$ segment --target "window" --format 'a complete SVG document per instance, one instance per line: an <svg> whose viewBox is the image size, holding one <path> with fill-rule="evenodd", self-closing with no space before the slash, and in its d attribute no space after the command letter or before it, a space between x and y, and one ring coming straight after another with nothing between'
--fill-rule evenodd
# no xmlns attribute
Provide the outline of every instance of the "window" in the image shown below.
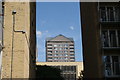
<svg viewBox="0 0 120 80"><path fill-rule="evenodd" d="M58 50L58 48L54 47L54 50Z"/></svg>
<svg viewBox="0 0 120 80"><path fill-rule="evenodd" d="M69 48L64 48L66 50Z"/></svg>
<svg viewBox="0 0 120 80"><path fill-rule="evenodd" d="M74 57L70 57L70 59L76 59Z"/></svg>
<svg viewBox="0 0 120 80"><path fill-rule="evenodd" d="M68 51L64 51L64 53L68 53Z"/></svg>
<svg viewBox="0 0 120 80"><path fill-rule="evenodd" d="M66 56L64 59L68 59Z"/></svg>
<svg viewBox="0 0 120 80"><path fill-rule="evenodd" d="M107 30L103 30L105 31L102 31L102 39L103 45L104 47L108 47L109 45L108 35L108 31Z"/></svg>
<svg viewBox="0 0 120 80"><path fill-rule="evenodd" d="M52 53L52 51L48 51L48 53Z"/></svg>
<svg viewBox="0 0 120 80"><path fill-rule="evenodd" d="M52 56L52 54L48 54L48 56Z"/></svg>
<svg viewBox="0 0 120 80"><path fill-rule="evenodd" d="M74 46L74 44L70 44L70 46Z"/></svg>
<svg viewBox="0 0 120 80"><path fill-rule="evenodd" d="M58 57L53 58L56 60L58 60Z"/></svg>
<svg viewBox="0 0 120 80"><path fill-rule="evenodd" d="M48 48L46 49L48 50L52 50L52 47Z"/></svg>
<svg viewBox="0 0 120 80"><path fill-rule="evenodd" d="M64 54L64 56L68 56L68 54Z"/></svg>
<svg viewBox="0 0 120 80"><path fill-rule="evenodd" d="M120 11L119 7L115 6L117 7L113 6L102 6L104 7L100 7L100 21L105 21L103 22L108 21L106 22L115 21L120 21Z"/></svg>
<svg viewBox="0 0 120 80"><path fill-rule="evenodd" d="M55 56L58 56L58 54L55 54Z"/></svg>
<svg viewBox="0 0 120 80"><path fill-rule="evenodd" d="M70 53L74 53L74 51L70 51Z"/></svg>
<svg viewBox="0 0 120 80"><path fill-rule="evenodd" d="M56 53L58 53L58 51L53 51Z"/></svg>
<svg viewBox="0 0 120 80"><path fill-rule="evenodd" d="M48 46L52 46L52 44L48 44Z"/></svg>
<svg viewBox="0 0 120 80"><path fill-rule="evenodd" d="M116 31L115 30L111 30L109 31L110 41L110 46L115 47L117 46L117 41L116 40L117 36L116 35Z"/></svg>
<svg viewBox="0 0 120 80"><path fill-rule="evenodd" d="M111 76L120 75L120 56L104 56L105 68L105 76Z"/></svg>
<svg viewBox="0 0 120 80"><path fill-rule="evenodd" d="M52 59L52 57L48 57L48 59Z"/></svg>
<svg viewBox="0 0 120 80"><path fill-rule="evenodd" d="M120 30L118 30L118 45L120 48Z"/></svg>
<svg viewBox="0 0 120 80"><path fill-rule="evenodd" d="M59 50L62 50L64 48L59 48Z"/></svg>
<svg viewBox="0 0 120 80"><path fill-rule="evenodd" d="M54 45L54 47L57 47L57 45Z"/></svg>
<svg viewBox="0 0 120 80"><path fill-rule="evenodd" d="M70 56L74 56L74 54L70 54Z"/></svg>
<svg viewBox="0 0 120 80"><path fill-rule="evenodd" d="M59 57L59 59L62 59L62 57Z"/></svg>
<svg viewBox="0 0 120 80"><path fill-rule="evenodd" d="M62 47L64 45L61 44L58 46Z"/></svg>
<svg viewBox="0 0 120 80"><path fill-rule="evenodd" d="M120 30L103 30L102 33L102 39L103 47L120 47Z"/></svg>
<svg viewBox="0 0 120 80"><path fill-rule="evenodd" d="M61 53L63 53L63 51L58 51Z"/></svg>
<svg viewBox="0 0 120 80"><path fill-rule="evenodd" d="M70 46L68 44L64 44L65 48L66 47Z"/></svg>
<svg viewBox="0 0 120 80"><path fill-rule="evenodd" d="M60 56L63 56L63 54L60 54Z"/></svg>

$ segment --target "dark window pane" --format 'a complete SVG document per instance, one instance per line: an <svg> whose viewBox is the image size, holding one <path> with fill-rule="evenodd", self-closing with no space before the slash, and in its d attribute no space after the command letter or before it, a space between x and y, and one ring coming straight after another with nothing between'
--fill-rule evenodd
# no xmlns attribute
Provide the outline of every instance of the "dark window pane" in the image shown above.
<svg viewBox="0 0 120 80"><path fill-rule="evenodd" d="M105 47L109 47L109 43L108 36L108 32L109 31L106 30L102 31L102 38L103 46Z"/></svg>
<svg viewBox="0 0 120 80"><path fill-rule="evenodd" d="M120 30L118 30L118 44L120 48Z"/></svg>
<svg viewBox="0 0 120 80"><path fill-rule="evenodd" d="M114 21L114 12L113 7L107 7L107 13L108 21Z"/></svg>
<svg viewBox="0 0 120 80"><path fill-rule="evenodd" d="M110 34L109 32L110 36L110 43L111 47L117 47L117 45L116 34L115 30L110 30Z"/></svg>
<svg viewBox="0 0 120 80"><path fill-rule="evenodd" d="M106 21L106 12L105 7L100 7L100 21Z"/></svg>
<svg viewBox="0 0 120 80"><path fill-rule="evenodd" d="M116 21L120 21L120 7L115 7L115 17Z"/></svg>
<svg viewBox="0 0 120 80"><path fill-rule="evenodd" d="M116 75L120 75L120 65L119 60L119 56L112 56L112 62L113 74Z"/></svg>

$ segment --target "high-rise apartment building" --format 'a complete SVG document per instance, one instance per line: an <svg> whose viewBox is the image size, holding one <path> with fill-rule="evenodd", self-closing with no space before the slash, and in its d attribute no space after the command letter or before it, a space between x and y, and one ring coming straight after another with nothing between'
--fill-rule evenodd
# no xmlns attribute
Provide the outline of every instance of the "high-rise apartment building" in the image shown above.
<svg viewBox="0 0 120 80"><path fill-rule="evenodd" d="M4 9L1 11L4 11L4 15L3 32L3 39L4 43L3 44L4 48L3 48L2 65L2 79L7 78L7 79L18 78L33 78L35 77L35 73L36 49L36 3L34 2L10 2L5 1L2 5L4 6Z"/></svg>
<svg viewBox="0 0 120 80"><path fill-rule="evenodd" d="M75 55L74 46L74 42L73 38L68 38L60 34L61 35L59 35L55 37L50 37L46 39L46 61L49 62L74 62L75 60Z"/></svg>
<svg viewBox="0 0 120 80"><path fill-rule="evenodd" d="M83 43L84 67L84 78L91 78L98 79L98 78L102 80L110 80L108 79L115 80L120 79L120 2L81 2L81 11L82 25Z"/></svg>

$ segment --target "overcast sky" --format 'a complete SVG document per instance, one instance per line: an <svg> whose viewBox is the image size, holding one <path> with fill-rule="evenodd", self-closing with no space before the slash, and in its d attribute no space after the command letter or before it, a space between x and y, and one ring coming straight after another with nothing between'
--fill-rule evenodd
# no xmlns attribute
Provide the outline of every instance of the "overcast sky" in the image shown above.
<svg viewBox="0 0 120 80"><path fill-rule="evenodd" d="M82 61L83 57L82 59L82 44L81 39L82 41L81 34L81 30L80 25L81 27L80 18L80 12L79 3L75 2L38 2L37 5L37 14L36 16L37 20L36 18L37 23L36 21L37 31L37 39L38 55L38 61L40 61L45 62L46 58L45 59L46 55L45 57L46 54L45 49L45 41L46 37L54 37L60 34L61 34L67 37L72 37L74 39L75 43L75 55L76 61Z"/></svg>

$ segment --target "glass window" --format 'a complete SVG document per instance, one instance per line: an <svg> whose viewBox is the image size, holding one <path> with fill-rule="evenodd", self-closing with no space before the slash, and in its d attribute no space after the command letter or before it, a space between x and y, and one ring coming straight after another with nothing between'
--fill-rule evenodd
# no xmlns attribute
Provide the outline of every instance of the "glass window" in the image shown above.
<svg viewBox="0 0 120 80"><path fill-rule="evenodd" d="M62 47L62 44L58 45L61 47Z"/></svg>
<svg viewBox="0 0 120 80"><path fill-rule="evenodd" d="M52 54L48 54L48 56L52 56Z"/></svg>
<svg viewBox="0 0 120 80"><path fill-rule="evenodd" d="M70 57L70 59L76 59L74 57Z"/></svg>
<svg viewBox="0 0 120 80"><path fill-rule="evenodd" d="M55 54L55 56L58 56L58 54Z"/></svg>
<svg viewBox="0 0 120 80"><path fill-rule="evenodd" d="M118 30L118 45L120 48L120 30Z"/></svg>
<svg viewBox="0 0 120 80"><path fill-rule="evenodd" d="M108 21L114 21L114 12L113 7L107 7L107 13Z"/></svg>
<svg viewBox="0 0 120 80"><path fill-rule="evenodd" d="M106 21L106 12L105 7L100 7L100 21Z"/></svg>
<svg viewBox="0 0 120 80"><path fill-rule="evenodd" d="M70 56L74 56L74 54L70 54Z"/></svg>
<svg viewBox="0 0 120 80"><path fill-rule="evenodd" d="M48 53L52 53L52 51L48 51Z"/></svg>
<svg viewBox="0 0 120 80"><path fill-rule="evenodd" d="M65 59L68 59L66 56Z"/></svg>
<svg viewBox="0 0 120 80"><path fill-rule="evenodd" d="M59 48L61 50L64 48Z"/></svg>
<svg viewBox="0 0 120 80"><path fill-rule="evenodd" d="M100 7L100 21L120 21L120 8L116 6L102 6L104 7Z"/></svg>
<svg viewBox="0 0 120 80"><path fill-rule="evenodd" d="M59 58L57 57L53 58L56 60Z"/></svg>
<svg viewBox="0 0 120 80"><path fill-rule="evenodd" d="M54 47L57 47L57 45L54 45Z"/></svg>
<svg viewBox="0 0 120 80"><path fill-rule="evenodd" d="M63 53L63 51L58 51L61 53Z"/></svg>
<svg viewBox="0 0 120 80"><path fill-rule="evenodd" d="M52 44L48 44L48 46L52 46Z"/></svg>
<svg viewBox="0 0 120 80"><path fill-rule="evenodd" d="M61 53L60 56L63 56Z"/></svg>
<svg viewBox="0 0 120 80"><path fill-rule="evenodd" d="M68 44L64 44L65 47L68 47Z"/></svg>
<svg viewBox="0 0 120 80"><path fill-rule="evenodd" d="M70 51L70 53L74 53L74 51Z"/></svg>
<svg viewBox="0 0 120 80"><path fill-rule="evenodd" d="M66 48L68 47L64 48L66 50L69 48Z"/></svg>
<svg viewBox="0 0 120 80"><path fill-rule="evenodd" d="M108 36L108 32L109 31L106 30L102 31L102 38L103 46L105 47L109 47L109 43Z"/></svg>
<svg viewBox="0 0 120 80"><path fill-rule="evenodd" d="M116 31L115 30L111 30L109 31L110 35L110 43L111 47L117 47L116 36Z"/></svg>
<svg viewBox="0 0 120 80"><path fill-rule="evenodd" d="M68 56L68 54L64 54L64 56Z"/></svg>
<svg viewBox="0 0 120 80"><path fill-rule="evenodd" d="M119 36L120 32L117 30L103 30L102 33L102 39L103 47L119 47L120 43L119 44L120 38L120 34Z"/></svg>
<svg viewBox="0 0 120 80"><path fill-rule="evenodd" d="M120 75L120 56L105 56L105 72L106 76L119 75Z"/></svg>
<svg viewBox="0 0 120 80"><path fill-rule="evenodd" d="M115 16L116 21L120 21L120 7L115 7L115 13L116 11Z"/></svg>
<svg viewBox="0 0 120 80"><path fill-rule="evenodd" d="M48 59L52 59L52 57L48 57Z"/></svg>
<svg viewBox="0 0 120 80"><path fill-rule="evenodd" d="M58 48L54 47L54 50L58 50Z"/></svg>
<svg viewBox="0 0 120 80"><path fill-rule="evenodd" d="M53 51L56 53L58 53L58 51Z"/></svg>
<svg viewBox="0 0 120 80"><path fill-rule="evenodd" d="M64 51L64 53L68 53L68 51Z"/></svg>

